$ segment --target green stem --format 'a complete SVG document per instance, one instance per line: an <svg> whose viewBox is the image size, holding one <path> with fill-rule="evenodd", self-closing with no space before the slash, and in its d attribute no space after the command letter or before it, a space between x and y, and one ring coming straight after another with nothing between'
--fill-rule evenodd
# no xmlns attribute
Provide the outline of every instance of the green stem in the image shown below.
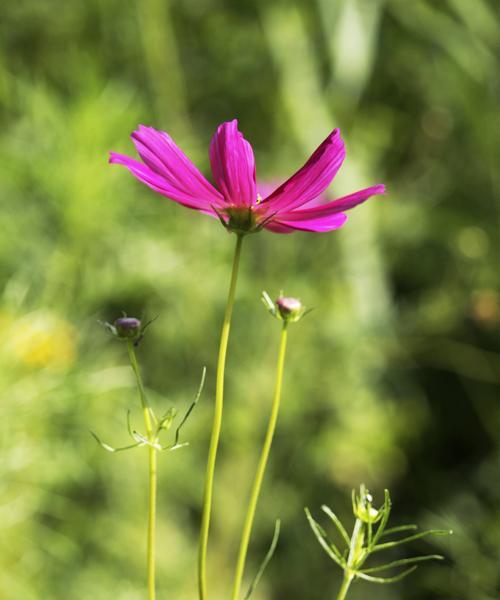
<svg viewBox="0 0 500 600"><path fill-rule="evenodd" d="M206 567L207 549L212 505L214 472L222 422L223 406L225 364L236 288L243 236L238 235L235 248L230 285L220 340L217 368L214 417L207 464L203 501L203 509L199 543L198 572L199 600L206 600L207 596Z"/></svg>
<svg viewBox="0 0 500 600"><path fill-rule="evenodd" d="M337 596L337 600L344 600L346 597L351 584L354 578L354 574L353 570L357 565L360 558L360 554L362 551L364 539L364 527L363 523L360 519L356 519L351 541L349 553L347 561L347 565L344 572L344 576L341 587Z"/></svg>
<svg viewBox="0 0 500 600"><path fill-rule="evenodd" d="M148 440L152 434L152 428L150 408L147 399L140 371L135 352L133 342L129 340L127 344L130 362L136 377L137 386L139 391L139 395L143 411Z"/></svg>
<svg viewBox="0 0 500 600"><path fill-rule="evenodd" d="M155 554L156 522L157 475L157 450L152 446L148 446L149 464L149 508L148 523L147 546L147 571L148 593L148 600L155 600L156 596L155 585ZM143 411L146 430L148 440L152 443L155 441L150 409L145 392L143 383L134 348L133 342L129 341L128 346L129 359L136 377L137 385Z"/></svg>
<svg viewBox="0 0 500 600"><path fill-rule="evenodd" d="M232 593L231 600L238 600L240 592L245 565L249 542L259 497L272 443L277 421L279 411L283 378L287 339L287 323L283 322L278 359L276 379L273 403L266 434L251 492L250 498L242 534L238 556Z"/></svg>
<svg viewBox="0 0 500 600"><path fill-rule="evenodd" d="M156 508L157 486L157 451L154 447L149 447L149 509L148 530L147 553L148 592L148 600L155 600L156 595L155 588L155 561L156 539Z"/></svg>
<svg viewBox="0 0 500 600"><path fill-rule="evenodd" d="M341 587L337 596L337 600L344 600L346 597L350 586L353 579L353 575L348 571L345 571L343 581Z"/></svg>

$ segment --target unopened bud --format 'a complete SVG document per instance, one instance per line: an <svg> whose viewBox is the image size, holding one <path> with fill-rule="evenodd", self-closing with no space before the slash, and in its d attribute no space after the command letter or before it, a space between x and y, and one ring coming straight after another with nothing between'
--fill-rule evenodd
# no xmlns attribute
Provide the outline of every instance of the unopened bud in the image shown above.
<svg viewBox="0 0 500 600"><path fill-rule="evenodd" d="M262 293L262 300L269 313L276 318L286 323L295 322L301 319L301 318L310 311L306 310L299 299L292 297L280 296L274 303L268 293L264 291Z"/></svg>
<svg viewBox="0 0 500 600"><path fill-rule="evenodd" d="M302 306L301 301L297 299L292 297L281 297L276 300L276 304L281 315L285 318L298 313L302 310Z"/></svg>
<svg viewBox="0 0 500 600"><path fill-rule="evenodd" d="M356 516L361 520L366 523L374 523L378 521L379 517L379 511L371 506L366 506L358 505L356 512Z"/></svg>
<svg viewBox="0 0 500 600"><path fill-rule="evenodd" d="M376 509L372 506L373 498L369 491L368 491L363 484L360 488L360 494L358 498L354 493L353 500L353 505L355 516L362 521L366 523L375 523L382 517L382 512Z"/></svg>
<svg viewBox="0 0 500 600"><path fill-rule="evenodd" d="M122 339L135 340L139 339L142 334L141 320L131 317L122 317L115 320L114 324L115 334L118 338Z"/></svg>
<svg viewBox="0 0 500 600"><path fill-rule="evenodd" d="M290 322L294 322L299 320L304 314L305 310L300 300L296 298L292 297L279 297L275 302L276 306L281 317L285 321Z"/></svg>

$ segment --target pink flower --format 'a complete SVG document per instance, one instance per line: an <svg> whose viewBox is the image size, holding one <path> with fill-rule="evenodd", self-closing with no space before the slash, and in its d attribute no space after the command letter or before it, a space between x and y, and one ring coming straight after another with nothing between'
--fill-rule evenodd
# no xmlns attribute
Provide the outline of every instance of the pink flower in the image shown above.
<svg viewBox="0 0 500 600"><path fill-rule="evenodd" d="M322 203L321 196L332 181L342 164L345 156L345 146L338 129L334 130L316 150L302 168L271 193L262 199L257 190L255 163L252 147L237 128L237 119L220 125L212 139L209 153L212 172L216 187L211 184L177 146L168 134L142 125L131 136L142 162L114 152L110 153L110 162L124 165L138 179L157 192L191 209L219 218L228 229L241 234L253 232L264 228L277 233L290 233L296 230L318 232L324 232L340 228L347 220L346 211L365 201L371 196L385 193L384 185L376 185L335 200Z"/></svg>

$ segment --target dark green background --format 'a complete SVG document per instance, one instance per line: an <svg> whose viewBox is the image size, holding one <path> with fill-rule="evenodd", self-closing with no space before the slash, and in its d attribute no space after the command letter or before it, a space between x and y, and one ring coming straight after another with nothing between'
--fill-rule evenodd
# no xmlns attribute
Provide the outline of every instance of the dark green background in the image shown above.
<svg viewBox="0 0 500 600"><path fill-rule="evenodd" d="M415 544L408 554L438 551L448 556L445 563L424 565L411 578L393 587L353 586L352 600L493 600L500 596L500 325L499 255L500 13L496 0L316 0L297 2L218 0L11 0L2 5L0 24L0 200L2 207L0 246L1 399L0 404L0 598L7 600L143 600L147 456L141 451L110 456L90 439L89 427L117 446L126 442L125 414L130 406L138 426L141 417L126 351L96 323L127 313L159 316L138 352L154 406L186 408L193 396L203 364L208 366L207 386L200 404L184 433L191 447L160 457L159 600L195 600L196 545L204 470L213 406L214 364L234 242L217 222L160 197L132 179L123 168L107 166L108 150L134 153L127 135L141 122L168 131L206 173L209 139L219 122L235 117L254 148L260 181L281 181L300 166L333 127L340 126L347 143L347 161L331 191L333 197L375 183L387 183L389 193L353 211L344 230L328 234L254 235L245 242L227 372L226 410L216 483L215 510L209 556L211 600L227 598L245 503L270 404L279 328L258 302L261 290L294 294L316 310L292 329L281 418L251 546L249 573L255 570L270 540L275 517L282 517L283 531L278 550L254 600L322 600L334 597L341 575L315 542L302 513L307 504L319 518L319 505L327 503L350 523L350 489L365 481L379 500L388 486L395 502L394 525L413 520L424 526L454 528L454 538Z"/></svg>

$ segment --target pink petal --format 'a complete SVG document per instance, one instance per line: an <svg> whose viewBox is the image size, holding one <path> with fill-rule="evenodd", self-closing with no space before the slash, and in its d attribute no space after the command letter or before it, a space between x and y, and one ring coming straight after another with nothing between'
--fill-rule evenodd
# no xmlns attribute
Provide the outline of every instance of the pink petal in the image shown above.
<svg viewBox="0 0 500 600"><path fill-rule="evenodd" d="M303 167L264 200L263 205L268 205L268 213L278 210L291 210L309 202L320 196L329 185L338 171L345 157L345 147L339 129L335 129L315 151Z"/></svg>
<svg viewBox="0 0 500 600"><path fill-rule="evenodd" d="M205 212L213 212L211 206L204 201L200 201L187 194L183 194L177 189L169 185L167 181L152 170L146 165L136 160L121 154L111 152L109 162L113 164L120 164L124 166L139 180L155 191L187 207Z"/></svg>
<svg viewBox="0 0 500 600"><path fill-rule="evenodd" d="M144 162L144 164L126 156L114 153L110 153L110 162L124 165L131 171L134 176L156 191L179 203L191 208L209 210L214 206L223 206L223 199L220 193L213 187L166 133L141 125L138 130L133 132L132 138L139 154Z"/></svg>
<svg viewBox="0 0 500 600"><path fill-rule="evenodd" d="M252 147L245 139L237 127L237 119L221 124L218 128L211 141L209 153L213 176L217 185L224 196L226 202L236 205L252 205L256 203L257 197L255 163Z"/></svg>
<svg viewBox="0 0 500 600"><path fill-rule="evenodd" d="M342 227L347 220L347 215L338 212L337 214L316 218L305 219L294 221L279 220L270 222L265 228L277 233L290 233L296 230L300 231L315 232L328 232Z"/></svg>
<svg viewBox="0 0 500 600"><path fill-rule="evenodd" d="M274 221L271 221L263 227L266 229L274 233L287 234L293 233L296 230L292 228L279 223Z"/></svg>
<svg viewBox="0 0 500 600"><path fill-rule="evenodd" d="M330 202L314 207L284 212L279 212L277 217L280 222L289 221L297 222L308 221L311 219L317 219L326 218L341 213L354 207L370 198L371 196L385 193L385 185L377 185L359 191L352 194Z"/></svg>

